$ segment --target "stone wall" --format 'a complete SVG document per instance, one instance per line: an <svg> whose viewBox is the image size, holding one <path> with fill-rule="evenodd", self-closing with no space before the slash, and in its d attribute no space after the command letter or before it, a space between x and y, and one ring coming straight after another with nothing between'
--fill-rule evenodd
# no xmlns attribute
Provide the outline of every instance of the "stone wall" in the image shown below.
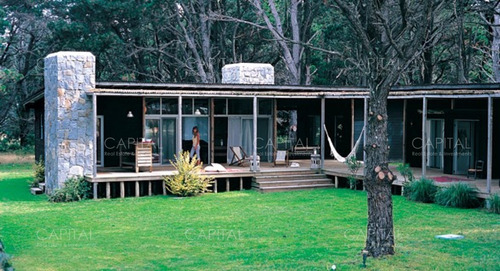
<svg viewBox="0 0 500 271"><path fill-rule="evenodd" d="M269 64L255 63L239 63L226 65L222 68L222 83L229 84L274 84L274 70L273 66Z"/></svg>
<svg viewBox="0 0 500 271"><path fill-rule="evenodd" d="M49 194L56 188L60 188L69 177L92 174L94 165L93 136L94 131L93 122L93 105L91 97L87 96L86 91L95 88L95 58L91 53L83 52L58 52L45 57L45 68L44 72L45 88L45 159L46 189Z"/></svg>

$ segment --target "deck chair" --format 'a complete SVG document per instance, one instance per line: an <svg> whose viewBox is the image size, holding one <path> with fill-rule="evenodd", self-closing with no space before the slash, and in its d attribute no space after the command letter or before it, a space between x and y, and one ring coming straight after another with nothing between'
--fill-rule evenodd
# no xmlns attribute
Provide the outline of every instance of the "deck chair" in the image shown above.
<svg viewBox="0 0 500 271"><path fill-rule="evenodd" d="M478 175L481 177L483 172L484 165L484 161L482 160L477 160L475 166L475 168L469 169L468 170L467 174L467 178L472 175L474 176L474 179L477 179Z"/></svg>
<svg viewBox="0 0 500 271"><path fill-rule="evenodd" d="M230 165L230 166L235 165L241 166L244 165L245 161L249 158L241 146L230 146L230 150L232 151L233 155Z"/></svg>
<svg viewBox="0 0 500 271"><path fill-rule="evenodd" d="M286 150L275 150L274 157L274 166L280 165L284 165L283 164L287 167L289 166L289 162L288 151Z"/></svg>

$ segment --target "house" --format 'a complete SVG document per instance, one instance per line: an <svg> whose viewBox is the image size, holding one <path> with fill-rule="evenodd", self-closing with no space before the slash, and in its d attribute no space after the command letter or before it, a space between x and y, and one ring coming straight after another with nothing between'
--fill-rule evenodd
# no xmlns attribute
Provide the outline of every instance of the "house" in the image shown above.
<svg viewBox="0 0 500 271"><path fill-rule="evenodd" d="M35 109L37 141L37 154L44 154L46 170L46 188L49 193L62 185L68 177L82 175L97 184L98 172L115 168L133 160L136 142L152 142L152 157L154 166L168 165L174 154L191 148L192 128L197 125L201 139L201 160L205 163L230 163L232 156L229 146L240 146L248 153L264 162L273 162L275 149L289 149L293 159L309 159L313 149L320 154L322 168L330 157L330 150L322 127L326 127L338 152L348 154L367 120L368 89L363 87L295 86L274 85L274 68L267 64L235 64L224 67L222 84L162 84L119 82L95 82L95 59L92 54L83 52L57 52L45 58L45 87L43 95L36 95L26 103ZM424 177L428 168L437 168L445 174L464 174L479 160L486 161L485 177L491 185L491 179L500 177L500 169L492 166L500 162L500 153L496 144L500 138L500 127L493 122L500 117L498 111L492 111L500 96L500 84L477 84L473 85L439 85L396 87L391 91L388 104L390 161L404 162L420 168ZM148 181L147 174L127 175L139 188L139 181ZM361 148L356 155L359 160L364 159Z"/></svg>

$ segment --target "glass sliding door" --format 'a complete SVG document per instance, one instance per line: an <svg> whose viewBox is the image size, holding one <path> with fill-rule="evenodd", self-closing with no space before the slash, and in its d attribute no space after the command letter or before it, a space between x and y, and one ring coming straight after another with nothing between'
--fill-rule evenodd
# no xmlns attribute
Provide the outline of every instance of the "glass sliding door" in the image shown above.
<svg viewBox="0 0 500 271"><path fill-rule="evenodd" d="M145 136L144 140L152 143L153 155L153 163L160 163L160 139L160 119L148 119L148 117L145 121L145 129L144 136Z"/></svg>
<svg viewBox="0 0 500 271"><path fill-rule="evenodd" d="M104 166L104 133L104 125L103 120L104 122L104 116L100 115L98 115L96 121L96 148L97 146L96 153L96 165L102 167Z"/></svg>
<svg viewBox="0 0 500 271"><path fill-rule="evenodd" d="M203 163L208 164L209 162L208 160L210 151L209 136L209 118L204 116L193 116L191 117L183 117L182 122L182 138L183 140L182 145L183 151L190 151L192 146L193 132L192 134L193 127L197 127L200 135L200 158Z"/></svg>
<svg viewBox="0 0 500 271"><path fill-rule="evenodd" d="M163 164L167 163L171 160L173 160L176 153L176 118L162 118L161 131L162 129L161 138L162 161Z"/></svg>
<svg viewBox="0 0 500 271"><path fill-rule="evenodd" d="M443 159L445 138L444 137L444 119L432 119L427 121L427 131L429 131L429 137L427 141L427 166L432 168L436 168L440 169L443 168Z"/></svg>
<svg viewBox="0 0 500 271"><path fill-rule="evenodd" d="M467 174L467 170L473 166L474 160L474 141L475 125L475 121L463 120L455 120L454 135L454 174Z"/></svg>

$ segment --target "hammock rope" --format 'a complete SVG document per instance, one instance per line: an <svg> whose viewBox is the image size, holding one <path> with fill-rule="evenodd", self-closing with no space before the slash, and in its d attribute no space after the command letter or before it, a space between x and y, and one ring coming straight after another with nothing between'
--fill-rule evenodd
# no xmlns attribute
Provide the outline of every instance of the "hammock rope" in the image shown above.
<svg viewBox="0 0 500 271"><path fill-rule="evenodd" d="M353 148L349 154L345 157L341 156L338 152L334 146L332 141L329 135L327 130L326 125L324 125L324 129L331 149L331 154L334 158L340 162L344 163L348 159L356 154L358 148L360 143L363 136L365 127L364 126Z"/></svg>

